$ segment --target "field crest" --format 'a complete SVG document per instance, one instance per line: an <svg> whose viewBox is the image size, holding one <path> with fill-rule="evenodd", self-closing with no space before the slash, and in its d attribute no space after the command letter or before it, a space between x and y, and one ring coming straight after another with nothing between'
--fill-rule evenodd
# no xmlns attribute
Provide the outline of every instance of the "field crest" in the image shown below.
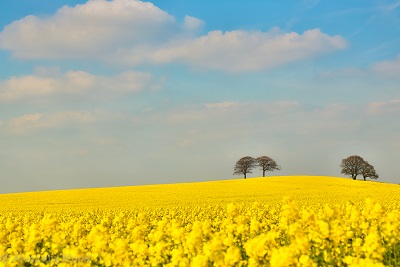
<svg viewBox="0 0 400 267"><path fill-rule="evenodd" d="M400 202L400 186L391 184L368 181L356 181L346 178L319 176L274 176L243 179L185 183L102 188L63 190L9 194L0 195L1 211L53 210L68 209L80 210L97 209L125 209L151 207L191 206L208 205L225 205L229 203L252 203L256 201L268 204L278 203L285 197L290 197L298 203L307 205L313 203L343 204L348 201L356 202L363 201L367 198L371 198L383 204L391 204L395 202Z"/></svg>

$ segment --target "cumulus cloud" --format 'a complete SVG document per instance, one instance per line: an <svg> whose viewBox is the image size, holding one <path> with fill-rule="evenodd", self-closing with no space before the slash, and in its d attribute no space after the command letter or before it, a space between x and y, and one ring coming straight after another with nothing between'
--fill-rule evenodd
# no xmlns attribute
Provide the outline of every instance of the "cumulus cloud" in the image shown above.
<svg viewBox="0 0 400 267"><path fill-rule="evenodd" d="M190 16L185 16L184 20L184 24L185 28L191 31L195 31L194 32L202 28L204 24L205 23L201 20L197 18Z"/></svg>
<svg viewBox="0 0 400 267"><path fill-rule="evenodd" d="M43 58L47 59L72 58L85 58L100 57L124 46L140 46L162 41L179 30L174 18L151 3L132 0L116 0L112 1L100 0L91 0L86 3L72 7L65 6L58 10L53 16L41 18L32 15L16 21L4 28L0 35L0 47L12 51L13 55L19 58ZM193 26L193 21L188 23Z"/></svg>
<svg viewBox="0 0 400 267"><path fill-rule="evenodd" d="M111 61L133 65L144 64L162 64L177 62L200 68L235 72L267 69L284 64L345 48L347 42L340 36L331 36L323 33L318 29L312 29L300 34L295 32L286 33L275 29L268 32L235 30L227 32L216 30L201 36L197 36L204 22L199 19L189 16L185 17L183 23L178 23L174 17L150 3L133 0L91 0L86 3L72 7L65 6L49 17L28 16L11 24L6 26L0 34L0 47L11 51L14 56L23 59L91 59L107 61Z"/></svg>
<svg viewBox="0 0 400 267"><path fill-rule="evenodd" d="M63 74L47 75L36 74L32 75L10 77L8 80L0 81L0 101L12 101L23 98L50 95L58 93L62 93L77 94L92 90L97 90L97 92L106 91L111 91L115 93L131 92L138 91L147 87L151 87L152 81L151 74L140 72L125 72L111 77L94 75L83 71L69 71Z"/></svg>
<svg viewBox="0 0 400 267"><path fill-rule="evenodd" d="M334 51L346 47L346 42L341 36L330 36L321 32L319 29L313 29L300 34L293 32L289 33L275 32L265 32L233 31L229 32L213 31L204 36L178 44L174 44L160 49L154 52L150 56L150 61L157 63L165 63L175 61L183 62L196 67L230 71L234 72L245 71L249 71L272 68L287 63L312 57L316 55Z"/></svg>

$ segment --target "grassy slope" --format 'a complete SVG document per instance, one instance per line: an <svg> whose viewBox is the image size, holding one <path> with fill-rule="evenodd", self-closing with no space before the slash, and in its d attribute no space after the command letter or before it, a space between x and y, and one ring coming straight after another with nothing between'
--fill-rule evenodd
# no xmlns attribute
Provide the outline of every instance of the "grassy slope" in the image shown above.
<svg viewBox="0 0 400 267"><path fill-rule="evenodd" d="M295 199L299 204L312 205L323 203L339 204L348 201L363 201L367 196L383 203L400 203L400 185L380 183L370 181L366 182L334 177L316 176L278 176L276 177L256 178L190 183L121 187L86 189L64 190L8 194L0 195L0 211L39 210L45 209L50 210L75 209L75 210L120 208L151 207L186 206L211 205L216 204L225 205L230 202L252 202L257 201L267 203L273 203L280 202L284 196L289 196Z"/></svg>

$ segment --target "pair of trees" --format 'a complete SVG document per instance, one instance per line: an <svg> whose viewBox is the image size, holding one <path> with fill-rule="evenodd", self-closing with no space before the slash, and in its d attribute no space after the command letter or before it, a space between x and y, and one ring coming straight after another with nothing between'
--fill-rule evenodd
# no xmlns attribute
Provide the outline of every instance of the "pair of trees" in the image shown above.
<svg viewBox="0 0 400 267"><path fill-rule="evenodd" d="M244 179L246 179L247 173L252 173L252 169L256 167L261 167L261 168L263 172L263 177L265 177L265 172L268 171L280 170L281 168L274 160L269 157L265 156L260 156L262 157L255 158L248 156L247 156L238 160L234 168L234 173L232 174L242 174L244 175Z"/></svg>
<svg viewBox="0 0 400 267"><path fill-rule="evenodd" d="M361 157L356 155L353 155L353 156L346 157L348 158L342 160L342 162L340 166L342 169L341 173L346 175L350 175L354 181L355 180L356 180L358 175L362 175L365 182L366 178L369 178L374 179L378 179L379 177L375 170L373 166L366 161Z"/></svg>

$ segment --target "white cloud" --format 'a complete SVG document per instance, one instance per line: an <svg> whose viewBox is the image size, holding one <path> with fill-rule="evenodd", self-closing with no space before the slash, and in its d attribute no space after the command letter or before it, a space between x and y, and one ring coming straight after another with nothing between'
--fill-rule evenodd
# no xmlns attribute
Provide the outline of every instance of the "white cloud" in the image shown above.
<svg viewBox="0 0 400 267"><path fill-rule="evenodd" d="M27 114L13 119L9 122L8 126L13 129L17 129L17 130L22 128L33 127L38 124L40 119L42 118L42 114L38 113L34 113L36 114Z"/></svg>
<svg viewBox="0 0 400 267"><path fill-rule="evenodd" d="M390 60L380 61L370 65L364 68L345 68L327 71L320 72L319 77L323 79L334 79L346 77L347 78L357 78L361 80L369 78L381 78L387 80L387 79L396 80L400 79L400 54L395 58Z"/></svg>
<svg viewBox="0 0 400 267"><path fill-rule="evenodd" d="M207 35L183 42L170 44L160 49L142 54L142 58L139 61L140 55L132 54L132 58L125 58L134 62L150 60L153 63L165 63L177 61L201 68L221 70L234 72L245 71L249 71L272 68L287 63L312 57L316 55L331 52L346 47L346 42L341 36L331 36L321 33L319 29L313 29L300 34L293 32L289 33L275 32L277 31L265 32L233 31L229 32L215 31L209 32Z"/></svg>
<svg viewBox="0 0 400 267"><path fill-rule="evenodd" d="M194 17L189 16L185 16L184 20L184 24L185 28L191 31L197 31L197 30L202 28L204 24L205 23L201 20Z"/></svg>
<svg viewBox="0 0 400 267"><path fill-rule="evenodd" d="M150 3L133 0L91 0L84 4L73 7L65 6L56 12L53 16L42 18L34 16L28 16L5 27L0 34L0 48L12 51L13 56L25 59L91 59L135 65L140 64L162 64L174 62L178 62L200 68L234 72L267 69L298 60L306 59L317 55L332 52L346 47L346 41L340 36L330 36L317 29L308 30L301 34L294 32L285 33L273 28L270 32L236 30L227 32L216 30L202 36L196 36L204 23L200 20L190 16L186 16L182 24L177 23L174 17Z"/></svg>
<svg viewBox="0 0 400 267"><path fill-rule="evenodd" d="M223 109L230 108L234 107L238 105L238 102L222 101L224 102L211 103L207 103L204 105L206 108L215 109Z"/></svg>
<svg viewBox="0 0 400 267"><path fill-rule="evenodd" d="M92 90L98 93L106 91L115 93L132 92L140 90L152 86L152 79L151 74L140 72L125 72L115 76L110 77L104 76L98 76L82 71L69 71L63 74L49 75L32 75L13 77L4 81L0 81L0 101L11 101L23 98L27 98L35 96L42 96L55 94L59 93L78 94Z"/></svg>
<svg viewBox="0 0 400 267"><path fill-rule="evenodd" d="M371 66L371 69L376 73L384 77L396 78L400 78L400 55L398 55L394 60L382 61L375 64Z"/></svg>
<svg viewBox="0 0 400 267"><path fill-rule="evenodd" d="M100 112L74 111L61 111L63 112L47 113L46 114L40 113L26 114L22 116L14 118L5 123L4 125L7 130L14 133L26 133L32 130L39 129L44 129L61 127L69 125L78 124L86 124L95 122L103 116Z"/></svg>
<svg viewBox="0 0 400 267"><path fill-rule="evenodd" d="M21 58L44 58L49 59L70 58L84 58L101 57L108 54L114 50L126 46L140 46L162 41L173 33L179 30L174 18L151 3L132 0L116 0L112 1L98 0L91 0L86 3L72 7L65 6L58 10L53 16L41 18L34 16L28 16L5 27L0 34L0 47L12 51L14 56Z"/></svg>
<svg viewBox="0 0 400 267"><path fill-rule="evenodd" d="M370 103L367 109L367 112L370 114L381 114L399 112L400 110L400 99L391 99L393 100L385 101L379 101Z"/></svg>

